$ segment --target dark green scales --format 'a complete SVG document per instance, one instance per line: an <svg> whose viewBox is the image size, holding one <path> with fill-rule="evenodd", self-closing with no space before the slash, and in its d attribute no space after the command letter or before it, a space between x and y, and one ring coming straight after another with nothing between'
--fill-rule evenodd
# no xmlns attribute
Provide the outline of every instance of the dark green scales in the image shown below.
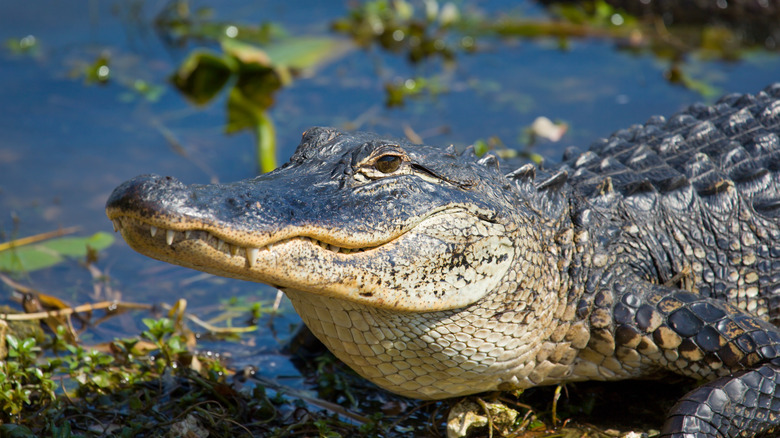
<svg viewBox="0 0 780 438"><path fill-rule="evenodd" d="M389 390L411 397L437 399L479 392L585 380L616 380L673 372L708 382L685 396L670 412L663 437L751 436L774 429L780 421L780 318L780 83L754 95L728 95L712 106L695 105L669 118L657 117L593 144L586 152L568 150L561 165L543 170L530 165L504 170L495 157L411 144L364 133L345 133L319 127L308 131L290 162L270 174L231 184L187 186L169 177L140 176L119 186L108 201L107 214L132 247L152 257L221 275L272 284L286 292L308 327L338 356L362 375Z"/></svg>

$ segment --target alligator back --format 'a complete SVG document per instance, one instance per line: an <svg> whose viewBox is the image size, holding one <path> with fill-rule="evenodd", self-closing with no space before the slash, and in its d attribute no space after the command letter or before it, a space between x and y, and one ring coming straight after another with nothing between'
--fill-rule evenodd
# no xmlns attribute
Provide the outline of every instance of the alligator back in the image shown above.
<svg viewBox="0 0 780 438"><path fill-rule="evenodd" d="M712 106L695 105L669 118L653 117L646 124L634 126L593 144L588 151L581 154L568 150L561 167L569 172L571 185L582 200L580 211L598 210L601 215L612 217L614 223L624 223L623 230L634 235L635 259L648 280L662 284L690 280L686 288L707 296L723 299L775 323L780 319L780 170L780 84L776 84L755 95L728 95Z"/></svg>

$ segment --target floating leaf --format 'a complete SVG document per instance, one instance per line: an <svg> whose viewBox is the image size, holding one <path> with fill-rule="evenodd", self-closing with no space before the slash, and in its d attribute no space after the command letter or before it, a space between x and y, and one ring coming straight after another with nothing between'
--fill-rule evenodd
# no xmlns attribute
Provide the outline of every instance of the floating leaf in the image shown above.
<svg viewBox="0 0 780 438"><path fill-rule="evenodd" d="M4 271L21 272L27 272L45 268L56 264L62 261L63 257L59 254L49 249L36 245L5 251L0 253L0 270Z"/></svg>
<svg viewBox="0 0 780 438"><path fill-rule="evenodd" d="M109 80L111 76L110 61L109 55L107 53L103 53L91 64L84 68L83 75L87 83L91 84L93 83L106 84Z"/></svg>
<svg viewBox="0 0 780 438"><path fill-rule="evenodd" d="M228 59L210 52L201 50L192 52L180 66L176 73L170 79L179 91L196 104L201 105L206 104L219 93L229 80L235 68Z"/></svg>
<svg viewBox="0 0 780 438"><path fill-rule="evenodd" d="M89 237L66 237L49 240L39 245L50 249L65 256L78 257L85 256L87 247L91 248L98 251L102 250L112 245L115 239L113 235L105 232L98 232Z"/></svg>
<svg viewBox="0 0 780 438"><path fill-rule="evenodd" d="M348 47L344 41L339 39L323 37L301 37L297 38L288 38L275 43L260 47L230 39L222 40L222 48L228 54L234 57L240 62L247 64L253 64L280 69L304 70L313 68L344 53Z"/></svg>
<svg viewBox="0 0 780 438"><path fill-rule="evenodd" d="M42 243L15 248L0 252L0 271L28 272L49 267L61 262L66 256L73 257L86 257L89 248L100 251L113 244L115 238L110 233L100 232L88 237L65 237L49 240Z"/></svg>
<svg viewBox="0 0 780 438"><path fill-rule="evenodd" d="M235 57L240 63L247 64L255 64L266 67L271 67L271 59L267 53L262 49L260 47L231 39L224 39L221 44L224 51L228 54Z"/></svg>
<svg viewBox="0 0 780 438"><path fill-rule="evenodd" d="M276 67L282 66L298 70L304 70L314 68L330 60L343 54L348 47L344 41L338 39L321 37L314 38L308 37L301 38L290 38L266 48L266 52L269 56Z"/></svg>
<svg viewBox="0 0 780 438"><path fill-rule="evenodd" d="M8 39L5 43L5 47L15 54L23 54L38 55L40 52L40 45L38 39L33 35L29 35L18 39Z"/></svg>
<svg viewBox="0 0 780 438"><path fill-rule="evenodd" d="M222 42L223 50L229 55L234 57L238 61L241 72L241 76L252 76L259 73L269 72L279 79L280 85L289 85L292 81L293 75L289 69L285 66L274 62L269 54L263 48L231 39L227 39Z"/></svg>
<svg viewBox="0 0 780 438"><path fill-rule="evenodd" d="M235 86L231 92L231 96L236 92L240 93L245 100L247 104L254 106L259 111L264 111L273 105L275 92L283 86L283 79L279 76L275 70L261 67L250 69L242 69Z"/></svg>

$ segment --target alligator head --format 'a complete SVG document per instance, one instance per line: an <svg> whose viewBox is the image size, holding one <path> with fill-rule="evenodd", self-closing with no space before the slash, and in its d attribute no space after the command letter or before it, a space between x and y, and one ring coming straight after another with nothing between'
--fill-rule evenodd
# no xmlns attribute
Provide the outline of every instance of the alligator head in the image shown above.
<svg viewBox="0 0 780 438"><path fill-rule="evenodd" d="M344 355L357 334L330 333L322 318L333 318L345 309L360 309L361 314L386 315L382 323L372 316L374 329L405 324L392 319L411 313L426 314L422 324L451 323L461 310L485 302L496 303L495 313L516 305L489 295L510 292L529 302L558 277L540 275L560 260L541 235L537 215L530 209L518 208L518 189L501 174L494 159L475 160L473 154L457 155L454 150L412 145L363 133L346 133L316 127L305 134L291 161L273 172L236 183L187 186L170 177L140 176L116 188L107 203L107 214L132 248L154 258L219 275L269 284L284 290L309 326L341 358L378 384L408 395L429 398L476 391L471 387L425 393L402 388L372 375ZM441 348L419 344L415 350L435 349L420 354L429 357ZM328 308L329 316L311 306L315 301ZM401 354L395 345L384 350ZM539 317L540 326L551 318Z"/></svg>

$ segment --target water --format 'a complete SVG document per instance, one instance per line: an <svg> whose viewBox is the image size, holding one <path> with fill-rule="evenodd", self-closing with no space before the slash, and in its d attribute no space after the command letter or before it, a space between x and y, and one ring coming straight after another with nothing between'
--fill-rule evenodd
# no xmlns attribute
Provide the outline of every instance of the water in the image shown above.
<svg viewBox="0 0 780 438"><path fill-rule="evenodd" d="M169 3L150 1L115 2L5 1L0 1L0 41L33 35L40 45L36 54L15 54L8 50L0 50L0 241L78 225L82 236L112 229L103 211L106 196L121 182L142 173L173 175L187 183L237 180L256 174L253 140L250 134L224 135L224 97L204 107L195 107L168 85L167 79L194 46L173 47L166 44L152 26L155 16ZM402 57L375 49L356 49L279 92L271 114L277 126L280 164L292 154L303 130L315 125L355 127L401 137L407 125L430 143L464 145L496 135L511 147L520 147L519 138L538 115L566 121L571 129L560 143L539 145L535 151L554 161L568 144L585 147L594 139L657 114L669 114L704 98L696 92L667 82L662 75L668 65L650 55L617 50L614 42L602 39L572 40L564 51L555 39L480 40L483 51L459 55L454 67L445 68L438 59L412 66ZM188 299L188 310L200 316L220 315L219 303L232 296L240 302L272 301L277 293L267 286L212 277L145 258L120 241L102 253L96 266L110 277L111 293L96 294L90 273L75 261L20 276L22 282L75 304L111 299L151 303ZM331 21L347 15L349 1L337 4L313 1L279 2L234 1L192 4L214 8L215 17L224 22L281 24L292 35L328 35ZM282 316L262 319L262 330L237 342L204 342L200 345L233 357L236 364L259 364L269 376L295 373L280 351L281 343L299 320L285 301ZM724 92L755 92L780 77L780 60L776 54L757 51L741 62L692 60L688 68ZM404 107L385 108L384 82L416 76L442 75L450 91L410 100ZM124 315L82 335L88 343L138 333L141 313ZM107 85L88 84L78 73L102 54L110 57L111 79ZM489 14L520 11L543 16L545 11L532 3L472 3ZM161 88L159 100L149 101L126 86L138 78ZM10 289L3 287L3 303L9 303ZM244 324L247 313L242 313L233 323Z"/></svg>

